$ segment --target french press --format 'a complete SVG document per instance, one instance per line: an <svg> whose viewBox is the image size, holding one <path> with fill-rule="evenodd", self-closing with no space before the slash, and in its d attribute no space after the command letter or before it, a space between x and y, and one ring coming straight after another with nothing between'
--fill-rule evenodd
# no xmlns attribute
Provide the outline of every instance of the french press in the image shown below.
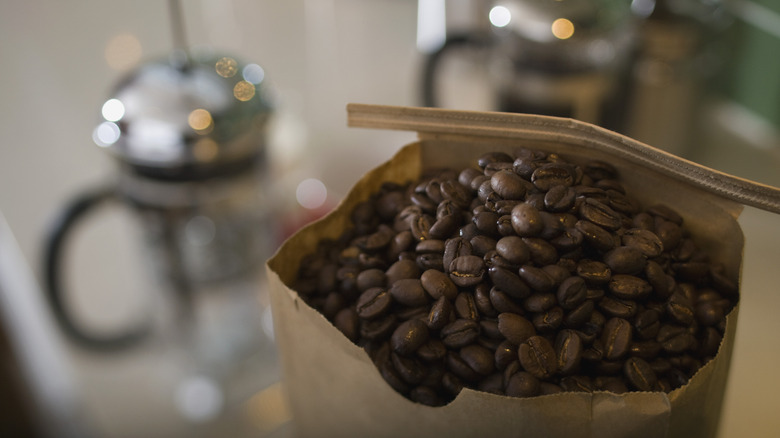
<svg viewBox="0 0 780 438"><path fill-rule="evenodd" d="M421 72L421 101L424 106L446 106L447 96L442 94L445 60L452 56L465 57L470 64L484 68L484 82L489 91L492 110L569 117L615 129L621 128L627 93L630 63L635 44L636 21L630 9L630 2L609 0L560 1L556 0L498 0L479 3L477 24L474 29L458 30L449 33L443 45L425 56ZM464 83L460 89L467 89L475 84Z"/></svg>
<svg viewBox="0 0 780 438"><path fill-rule="evenodd" d="M247 345L236 345L262 330L252 325L262 317L256 311L260 286L256 279L273 245L275 229L267 187L266 133L272 108L264 81L264 71L259 65L242 63L233 57L175 51L170 55L142 65L119 82L102 109L102 120L92 135L95 142L114 157L118 169L112 184L79 195L67 204L55 223L46 242L44 266L46 291L55 319L71 341L89 349L114 350L126 348L148 337L153 330L148 323L116 335L105 335L88 331L67 305L67 291L63 281L63 255L74 226L110 200L119 201L139 216L149 253L147 257L157 269L165 290L172 292L179 326L207 333L212 346L229 356ZM204 301L225 303L243 315L228 312L205 323L198 306ZM251 323L240 327L241 320Z"/></svg>

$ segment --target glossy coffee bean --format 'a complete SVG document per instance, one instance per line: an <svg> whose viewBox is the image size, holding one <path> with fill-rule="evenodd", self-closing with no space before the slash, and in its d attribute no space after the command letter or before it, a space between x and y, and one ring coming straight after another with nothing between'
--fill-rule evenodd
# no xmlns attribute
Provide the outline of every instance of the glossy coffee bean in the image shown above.
<svg viewBox="0 0 780 438"><path fill-rule="evenodd" d="M428 341L429 337L429 330L426 324L422 321L418 319L413 319L401 323L394 331L390 339L391 346L394 352L403 356L407 356L413 353L420 347Z"/></svg>
<svg viewBox="0 0 780 438"><path fill-rule="evenodd" d="M377 287L369 289L362 293L357 302L356 311L358 316L363 319L373 319L383 315L388 312L393 302L392 296L385 288Z"/></svg>
<svg viewBox="0 0 780 438"><path fill-rule="evenodd" d="M657 376L649 364L644 359L637 357L632 357L625 361L624 369L624 373L627 379L634 388L640 391L652 391L656 388L657 382Z"/></svg>
<svg viewBox="0 0 780 438"><path fill-rule="evenodd" d="M460 287L470 287L474 286L482 281L485 274L485 266L482 258L471 255L454 258L449 267L450 274L449 275L453 283Z"/></svg>
<svg viewBox="0 0 780 438"><path fill-rule="evenodd" d="M601 339L604 346L604 357L608 360L616 360L622 358L628 352L632 337L632 326L628 321L622 318L611 318L606 322Z"/></svg>
<svg viewBox="0 0 780 438"><path fill-rule="evenodd" d="M518 355L520 363L527 372L540 379L545 379L551 377L556 371L558 367L555 350L548 340L541 336L532 336L518 346Z"/></svg>

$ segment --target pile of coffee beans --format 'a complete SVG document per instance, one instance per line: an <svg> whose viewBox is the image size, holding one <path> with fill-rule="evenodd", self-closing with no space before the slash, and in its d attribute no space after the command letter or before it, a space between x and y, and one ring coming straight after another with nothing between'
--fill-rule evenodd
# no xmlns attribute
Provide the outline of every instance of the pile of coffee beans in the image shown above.
<svg viewBox="0 0 780 438"><path fill-rule="evenodd" d="M522 148L513 154L494 152L477 157L476 166L462 170L442 169L423 176L419 181L403 185L388 183L351 212L353 226L338 239L321 241L316 252L305 256L294 288L306 302L330 320L345 336L366 350L383 377L393 388L413 401L433 406L449 403L464 387L508 396L525 397L569 391L670 391L682 385L717 353L725 328L725 316L737 301L737 284L693 242L679 213L661 203L644 209L625 190L613 165L598 160L577 164L555 154Z"/></svg>

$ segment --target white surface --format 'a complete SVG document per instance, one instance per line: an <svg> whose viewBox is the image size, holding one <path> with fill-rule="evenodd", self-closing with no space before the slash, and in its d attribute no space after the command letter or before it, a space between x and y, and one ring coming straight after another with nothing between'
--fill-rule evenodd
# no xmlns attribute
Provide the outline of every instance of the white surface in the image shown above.
<svg viewBox="0 0 780 438"><path fill-rule="evenodd" d="M343 193L364 171L385 160L413 134L346 129L345 104L351 102L404 105L417 104L416 2L408 0L225 0L184 1L188 40L193 44L215 46L263 67L279 98L274 148L298 180L289 186L292 203L297 182L313 176L325 182L332 193ZM165 1L91 1L65 2L33 0L0 2L0 206L30 265L38 272L43 238L52 216L71 195L109 179L114 169L108 156L92 143L91 135L109 90L122 73L109 67L103 52L116 35L135 34L143 57L161 55L171 48ZM747 238L744 274L744 291L735 354L724 411L722 436L771 437L780 429L779 398L780 328L780 295L775 291L780 283L780 217L748 208L741 219ZM195 436L196 429L171 419L174 407L170 390L176 371L154 345L135 354L105 357L69 350L92 425L103 436ZM139 245L133 238L134 224L118 207L90 220L77 237L69 263L76 297L86 318L97 327L135 318L144 305L148 287L137 273ZM696 159L723 170L779 186L780 164L776 151L744 150L739 141L714 129L696 145ZM261 430L251 423L241 426L237 420L216 426L232 426L233 435Z"/></svg>

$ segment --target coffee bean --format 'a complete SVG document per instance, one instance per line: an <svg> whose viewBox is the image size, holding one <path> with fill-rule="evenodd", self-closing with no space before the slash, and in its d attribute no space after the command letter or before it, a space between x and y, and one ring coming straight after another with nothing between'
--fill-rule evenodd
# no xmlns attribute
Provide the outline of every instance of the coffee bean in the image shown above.
<svg viewBox="0 0 780 438"><path fill-rule="evenodd" d="M519 277L535 292L545 292L549 291L554 287L555 283L554 279L542 268L530 265L524 265L519 268L518 273ZM555 265L547 265L551 267Z"/></svg>
<svg viewBox="0 0 780 438"><path fill-rule="evenodd" d="M450 273L450 278L457 286L464 287L471 287L481 282L485 273L485 266L482 258L471 255L454 258L449 267Z"/></svg>
<svg viewBox="0 0 780 438"><path fill-rule="evenodd" d="M427 304L429 299L420 279L409 278L411 279L401 279L393 283L389 290L389 293L395 301L406 306L411 307L423 306Z"/></svg>
<svg viewBox="0 0 780 438"><path fill-rule="evenodd" d="M390 266L385 273L388 285L392 285L397 281L403 279L415 279L420 277L420 270L415 261L411 260L399 260Z"/></svg>
<svg viewBox="0 0 780 438"><path fill-rule="evenodd" d="M531 181L537 189L543 192L547 191L552 187L558 185L569 187L573 185L575 181L575 172L573 166L565 163L549 163L541 166L534 170L531 176Z"/></svg>
<svg viewBox="0 0 780 438"><path fill-rule="evenodd" d="M644 359L637 357L632 357L625 361L624 370L625 376L634 388L640 391L650 391L654 390L657 384L657 376L648 363Z"/></svg>
<svg viewBox="0 0 780 438"><path fill-rule="evenodd" d="M515 345L519 345L524 342L530 337L536 334L533 324L527 319L517 314L506 312L498 315L498 329L506 339Z"/></svg>
<svg viewBox="0 0 780 438"><path fill-rule="evenodd" d="M563 309L570 310L575 308L585 301L587 293L587 287L585 282L580 276L571 276L565 280L559 287L557 291L557 301Z"/></svg>
<svg viewBox="0 0 780 438"><path fill-rule="evenodd" d="M469 365L469 367L477 373L484 376L491 374L495 370L494 359L494 353L490 350L478 344L472 344L464 347L460 350L461 359Z"/></svg>
<svg viewBox="0 0 780 438"><path fill-rule="evenodd" d="M564 312L561 307L554 307L547 311L533 316L532 323L538 332L546 333L550 333L558 329L563 324Z"/></svg>
<svg viewBox="0 0 780 438"><path fill-rule="evenodd" d="M611 250L604 255L604 263L606 263L614 274L628 274L633 275L643 271L647 260L640 250L632 246L620 246Z"/></svg>
<svg viewBox="0 0 780 438"><path fill-rule="evenodd" d="M575 228L581 232L583 237L583 240L596 249L600 251L608 251L615 247L616 243L611 233L604 228L588 220L580 220L575 224Z"/></svg>
<svg viewBox="0 0 780 438"><path fill-rule="evenodd" d="M454 300L458 293L457 286L452 281L447 274L435 269L428 269L422 273L420 279L422 288L434 299L437 299L443 296L450 300Z"/></svg>
<svg viewBox="0 0 780 438"><path fill-rule="evenodd" d="M604 229L612 231L618 229L622 224L622 220L620 215L605 204L599 201L590 198L586 198L580 208L580 217L585 220L589 221Z"/></svg>
<svg viewBox="0 0 780 438"><path fill-rule="evenodd" d="M527 372L540 379L545 379L550 377L557 371L557 363L555 350L548 340L541 336L532 336L518 346L518 355L520 363Z"/></svg>
<svg viewBox="0 0 780 438"><path fill-rule="evenodd" d="M403 356L407 356L413 353L420 347L428 341L429 337L429 331L427 325L422 321L417 319L413 319L401 323L394 331L390 339L393 350L397 353Z"/></svg>
<svg viewBox="0 0 780 438"><path fill-rule="evenodd" d="M609 282L611 278L612 272L608 265L600 261L589 259L582 259L577 264L577 275L583 278L588 285L603 285Z"/></svg>
<svg viewBox="0 0 780 438"><path fill-rule="evenodd" d="M535 293L523 300L523 309L529 312L536 313L543 313L557 305L557 299L555 295L551 293Z"/></svg>
<svg viewBox="0 0 780 438"><path fill-rule="evenodd" d="M509 295L494 286L489 292L490 302L495 310L500 313L508 312L522 314L524 309Z"/></svg>
<svg viewBox="0 0 780 438"><path fill-rule="evenodd" d="M505 200L522 200L526 192L526 188L525 181L519 175L515 173L513 169L509 169L496 172L491 177L491 186L495 192Z"/></svg>
<svg viewBox="0 0 780 438"><path fill-rule="evenodd" d="M415 357L408 357L399 355L392 351L391 356L391 361L398 376L407 383L412 385L416 385L422 382L426 376L427 370L423 364Z"/></svg>
<svg viewBox="0 0 780 438"><path fill-rule="evenodd" d="M357 302L356 312L359 317L363 319L373 319L386 313L392 304L393 300L391 295L386 289L379 287L375 287L369 289L362 293Z"/></svg>
<svg viewBox="0 0 780 438"><path fill-rule="evenodd" d="M635 248L641 252L645 257L650 258L657 257L662 253L664 248L661 240L651 231L637 228L633 228L625 231L622 237L622 243L626 246Z"/></svg>
<svg viewBox="0 0 780 438"><path fill-rule="evenodd" d="M578 371L582 357L583 346L581 338L575 331L566 329L560 331L556 337L555 348L559 372L565 375L570 375Z"/></svg>
<svg viewBox="0 0 780 438"><path fill-rule="evenodd" d="M532 397L540 394L541 387L539 379L529 372L520 371L511 375L508 380L506 386L506 395L513 397Z"/></svg>
<svg viewBox="0 0 780 438"><path fill-rule="evenodd" d="M504 268L498 267L491 267L489 270L489 276L494 285L504 292L512 297L519 299L527 297L531 292L530 288L526 284L519 276Z"/></svg>
<svg viewBox="0 0 780 438"><path fill-rule="evenodd" d="M448 348L461 348L473 343L476 341L480 333L480 328L478 323L472 320L460 319L456 319L456 320L442 328L440 333L442 341Z"/></svg>
<svg viewBox="0 0 780 438"><path fill-rule="evenodd" d="M606 322L601 339L604 345L604 357L608 360L614 360L619 359L628 352L632 336L632 326L628 321L622 318L617 318L613 317Z"/></svg>
<svg viewBox="0 0 780 438"><path fill-rule="evenodd" d="M547 210L553 212L564 212L569 210L573 207L576 195L574 190L570 187L560 184L551 187L546 193L544 197L544 205Z"/></svg>
<svg viewBox="0 0 780 438"><path fill-rule="evenodd" d="M646 298L652 291L652 286L642 278L631 275L617 274L612 276L608 284L608 288L611 294L618 298L626 300L637 300Z"/></svg>
<svg viewBox="0 0 780 438"><path fill-rule="evenodd" d="M522 265L529 261L531 256L529 248L521 238L517 236L506 236L498 240L496 244L496 250L498 254L509 262L515 265Z"/></svg>
<svg viewBox="0 0 780 438"><path fill-rule="evenodd" d="M520 237L532 237L537 235L542 231L544 224L538 209L528 204L524 203L523 204L519 204L513 208L511 215L512 224L515 231Z"/></svg>

